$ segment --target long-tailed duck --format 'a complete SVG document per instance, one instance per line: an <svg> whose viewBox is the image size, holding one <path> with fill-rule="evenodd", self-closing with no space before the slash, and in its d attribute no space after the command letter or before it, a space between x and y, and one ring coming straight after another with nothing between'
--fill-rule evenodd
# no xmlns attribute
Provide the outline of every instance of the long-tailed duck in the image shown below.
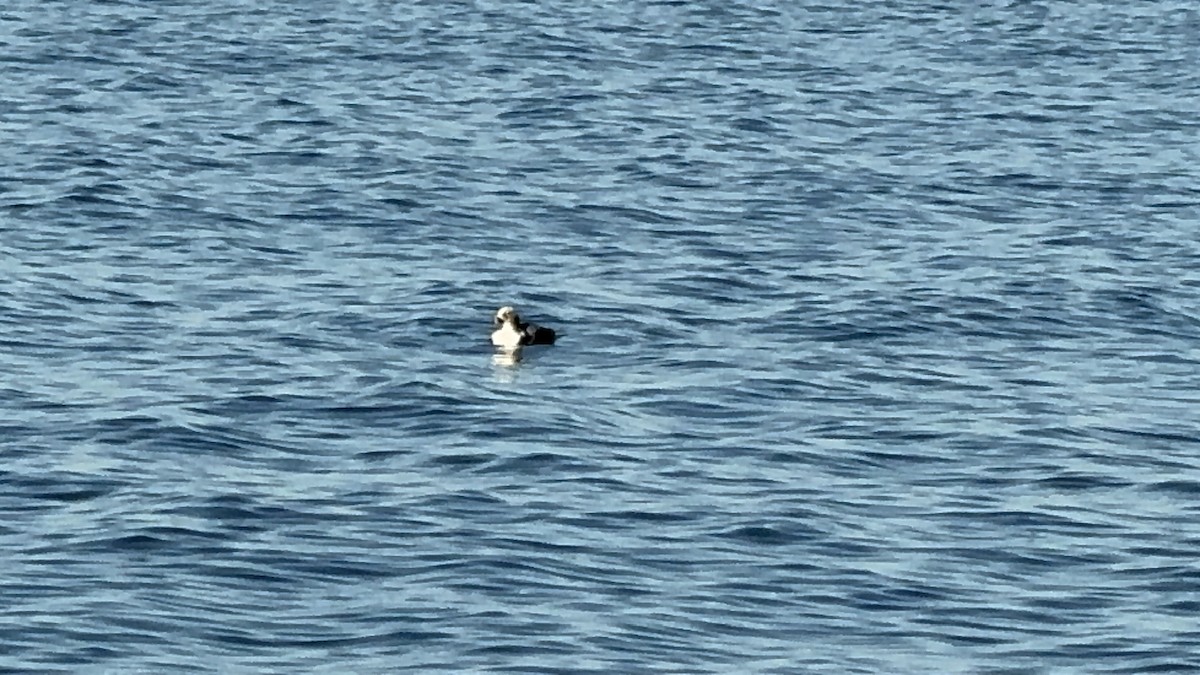
<svg viewBox="0 0 1200 675"><path fill-rule="evenodd" d="M514 350L527 345L547 345L555 343L556 333L552 329L521 321L519 316L514 308L510 306L503 306L497 312L493 321L494 330L491 335L493 345L509 350Z"/></svg>

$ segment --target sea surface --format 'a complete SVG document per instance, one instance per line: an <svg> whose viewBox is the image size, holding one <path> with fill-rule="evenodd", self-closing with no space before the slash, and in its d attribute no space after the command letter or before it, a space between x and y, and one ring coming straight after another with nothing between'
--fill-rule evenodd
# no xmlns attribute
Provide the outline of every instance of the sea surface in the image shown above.
<svg viewBox="0 0 1200 675"><path fill-rule="evenodd" d="M111 1L6 0L0 21L0 673L1200 673L1200 8L1193 2L821 2L814 0L285 2L281 0ZM559 344L504 358L488 342L492 314L505 303L560 332Z"/></svg>

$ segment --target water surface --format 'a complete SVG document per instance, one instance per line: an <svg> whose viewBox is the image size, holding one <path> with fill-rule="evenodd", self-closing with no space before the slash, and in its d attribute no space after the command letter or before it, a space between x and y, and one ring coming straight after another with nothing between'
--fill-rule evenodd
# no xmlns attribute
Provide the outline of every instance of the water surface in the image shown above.
<svg viewBox="0 0 1200 675"><path fill-rule="evenodd" d="M0 575L0 669L10 672L879 672L1179 672L1200 670L1198 651L1200 270L1199 16L1189 3L992 3L973 8L893 1L865 5L737 0L732 2L346 3L333 9L270 1L45 3L17 0L1 11L0 324L0 543L7 558ZM487 337L491 313L506 303L561 332L560 344L496 364Z"/></svg>

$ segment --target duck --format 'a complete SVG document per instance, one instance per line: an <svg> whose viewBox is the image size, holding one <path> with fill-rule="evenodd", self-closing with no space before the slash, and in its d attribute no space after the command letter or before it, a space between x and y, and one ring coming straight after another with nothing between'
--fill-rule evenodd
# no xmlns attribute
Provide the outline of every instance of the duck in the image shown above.
<svg viewBox="0 0 1200 675"><path fill-rule="evenodd" d="M497 310L493 323L493 330L491 337L492 344L510 351L529 345L553 345L556 339L556 333L553 329L526 322L522 322L515 308L511 306L503 306Z"/></svg>

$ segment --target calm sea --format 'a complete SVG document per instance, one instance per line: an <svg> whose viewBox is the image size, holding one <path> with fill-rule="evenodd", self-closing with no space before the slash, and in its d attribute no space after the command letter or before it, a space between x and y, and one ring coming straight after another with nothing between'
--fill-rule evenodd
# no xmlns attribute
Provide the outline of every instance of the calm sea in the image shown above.
<svg viewBox="0 0 1200 675"><path fill-rule="evenodd" d="M7 0L0 19L0 672L118 673L1123 673L1200 671L1200 15L1195 2L824 2L800 0L378 2ZM561 333L560 344L500 361L487 340L492 313L506 303Z"/></svg>

